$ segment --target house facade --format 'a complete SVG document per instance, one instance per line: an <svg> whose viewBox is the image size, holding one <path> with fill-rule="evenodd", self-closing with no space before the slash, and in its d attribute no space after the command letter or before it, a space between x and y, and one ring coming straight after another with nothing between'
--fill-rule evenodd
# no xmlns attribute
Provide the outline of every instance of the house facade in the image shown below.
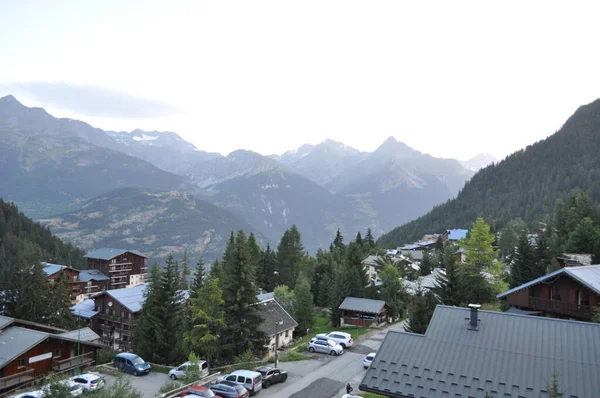
<svg viewBox="0 0 600 398"><path fill-rule="evenodd" d="M147 278L148 268L146 264L146 257L134 250L130 250L103 248L86 254L89 268L99 270L105 275L109 277L108 286L110 290L135 286L145 282Z"/></svg>
<svg viewBox="0 0 600 398"><path fill-rule="evenodd" d="M102 273L100 270L93 269L89 270L81 270L79 274L79 279L80 289L82 300L78 301L79 302L89 298L93 295L98 293L109 289L109 284L110 278Z"/></svg>
<svg viewBox="0 0 600 398"><path fill-rule="evenodd" d="M339 307L340 313L340 325L345 326L349 325L369 327L373 326L377 326L388 321L387 310L388 312L388 305L384 302L385 301L352 297L346 297Z"/></svg>
<svg viewBox="0 0 600 398"><path fill-rule="evenodd" d="M42 262L43 269L47 276L50 285L53 285L57 281L59 277L63 276L66 278L69 289L69 292L72 303L80 302L83 298L79 279L79 275L80 271L74 268L63 265L54 264Z"/></svg>
<svg viewBox="0 0 600 398"><path fill-rule="evenodd" d="M286 346L293 342L293 333L298 324L284 308L272 297L261 300L257 295L259 302L257 305L259 309L258 313L263 320L259 329L265 333L268 339L267 343L265 347L266 357L270 357L274 355L276 351L276 346L281 347Z"/></svg>
<svg viewBox="0 0 600 398"><path fill-rule="evenodd" d="M509 290L497 296L512 306L517 309L551 317L562 318L568 318L580 320L591 320L600 302L600 265L586 266L566 267L522 285Z"/></svg>
<svg viewBox="0 0 600 398"><path fill-rule="evenodd" d="M86 367L95 363L97 356L97 352L102 346L92 341L98 336L88 329L77 331L67 331L40 324L29 322L7 317L0 316L0 396L4 396L17 389L25 386L50 373L63 373Z"/></svg>

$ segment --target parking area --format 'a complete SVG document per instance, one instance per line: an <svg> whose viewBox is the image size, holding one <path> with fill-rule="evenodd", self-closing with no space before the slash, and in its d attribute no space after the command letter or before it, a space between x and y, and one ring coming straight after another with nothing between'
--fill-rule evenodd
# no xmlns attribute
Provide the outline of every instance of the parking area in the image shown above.
<svg viewBox="0 0 600 398"><path fill-rule="evenodd" d="M150 372L149 374L141 376L135 376L125 373L122 375L129 380L134 388L138 389L142 394L144 398L153 398L157 396L159 390L169 379L168 375L160 372ZM108 373L102 373L105 377L106 382L108 387L115 382L116 376Z"/></svg>

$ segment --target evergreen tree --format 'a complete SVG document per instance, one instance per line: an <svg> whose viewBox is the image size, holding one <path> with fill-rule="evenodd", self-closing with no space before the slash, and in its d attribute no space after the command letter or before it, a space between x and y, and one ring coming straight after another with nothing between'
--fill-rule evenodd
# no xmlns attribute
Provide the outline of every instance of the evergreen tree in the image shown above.
<svg viewBox="0 0 600 398"><path fill-rule="evenodd" d="M356 236L355 241L358 245L362 246L363 245L363 241L360 231L358 231Z"/></svg>
<svg viewBox="0 0 600 398"><path fill-rule="evenodd" d="M215 259L211 265L209 271L208 270L208 275L210 279L218 279L222 280L223 274L222 263L218 260L220 259Z"/></svg>
<svg viewBox="0 0 600 398"><path fill-rule="evenodd" d="M437 304L437 300L434 294L430 291L426 293L419 289L413 298L413 308L409 315L407 322L405 326L405 331L420 334L425 334L427 328Z"/></svg>
<svg viewBox="0 0 600 398"><path fill-rule="evenodd" d="M529 241L527 230L524 230L519 237L517 247L514 253L511 264L511 270L510 287L513 288L533 280L540 276L537 272L538 267L536 261L533 249Z"/></svg>
<svg viewBox="0 0 600 398"><path fill-rule="evenodd" d="M336 248L342 248L345 246L343 242L343 236L341 233L340 229L338 227L337 231L336 236L333 242L333 246Z"/></svg>
<svg viewBox="0 0 600 398"><path fill-rule="evenodd" d="M256 275L259 265L261 258L261 250L256 240L255 236L252 231L248 237L247 241L249 260L250 258L250 265L253 269L253 273Z"/></svg>
<svg viewBox="0 0 600 398"><path fill-rule="evenodd" d="M165 363L169 364L176 363L184 358L183 357L180 344L184 326L183 321L183 311L184 309L183 296L180 290L180 275L177 263L170 254L166 260L166 266L161 274L161 285L159 291L159 302L162 303L162 327L158 332L159 339L155 342L157 355L160 359L159 363Z"/></svg>
<svg viewBox="0 0 600 398"><path fill-rule="evenodd" d="M190 299L198 297L198 291L202 288L204 281L204 266L202 258L200 258L197 263L196 269L191 283L190 292Z"/></svg>
<svg viewBox="0 0 600 398"><path fill-rule="evenodd" d="M296 226L292 224L292 227L285 231L278 245L277 251L278 275L278 283L289 286L293 286L296 281L298 273L298 268L305 255L301 235Z"/></svg>
<svg viewBox="0 0 600 398"><path fill-rule="evenodd" d="M50 289L46 274L43 269L43 265L38 262L32 268L22 279L23 285L19 287L18 295L19 299L15 311L15 317L21 319L39 323L46 323L50 317Z"/></svg>
<svg viewBox="0 0 600 398"><path fill-rule="evenodd" d="M436 275L436 283L437 287L433 290L437 295L442 304L452 306L459 306L463 301L461 294L461 286L458 271L458 267L454 255L454 247L447 246L440 255L440 265L444 272Z"/></svg>
<svg viewBox="0 0 600 398"><path fill-rule="evenodd" d="M360 246L354 242L350 242L346 249L346 264L348 269L353 269L357 272L353 272L358 276L359 283L362 288L358 291L358 295L355 297L362 297L362 289L369 284L369 279L367 273L363 264L363 254Z"/></svg>
<svg viewBox="0 0 600 398"><path fill-rule="evenodd" d="M473 224L469 238L465 240L464 245L466 252L467 260L468 264L476 268L480 271L493 269L493 261L495 257L494 249L492 245L495 239L493 234L490 231L490 227L481 217Z"/></svg>
<svg viewBox="0 0 600 398"><path fill-rule="evenodd" d="M150 362L157 362L159 356L156 351L157 351L155 342L159 339L160 334L160 330L163 326L162 321L162 311L163 313L161 298L161 271L159 265L155 263L151 266L148 280L144 294L144 301L140 313L140 317L133 340L133 348L136 353Z"/></svg>
<svg viewBox="0 0 600 398"><path fill-rule="evenodd" d="M354 268L349 270L345 267L340 265L336 265L333 271L332 276L333 283L329 293L329 297L330 319L333 326L340 326L340 318L341 314L339 310L339 307L346 297L353 296L353 291L356 287L351 285L356 285L356 275L352 276L350 271L356 271ZM352 279L355 279L353 284Z"/></svg>
<svg viewBox="0 0 600 398"><path fill-rule="evenodd" d="M61 274L54 283L50 292L49 308L47 324L56 327L68 330L75 328L76 323L71 308L72 304L70 296L71 291L66 277L62 272Z"/></svg>
<svg viewBox="0 0 600 398"><path fill-rule="evenodd" d="M264 348L266 337L259 329L262 320L258 312L256 295L255 276L250 265L251 261L248 251L246 235L240 230L233 241L228 244L223 259L223 271L224 279L228 282L223 285L223 295L226 325L227 325L223 340L224 346L228 351L230 357L238 356L249 350L260 354Z"/></svg>
<svg viewBox="0 0 600 398"><path fill-rule="evenodd" d="M547 273L552 260L556 257L551 247L552 237L552 229L549 227L542 227L538 229L536 243L534 249L534 254L535 262L537 266L536 273L539 277Z"/></svg>
<svg viewBox="0 0 600 398"><path fill-rule="evenodd" d="M439 236L436 241L435 250L438 251L443 250L444 246L444 242L441 236Z"/></svg>
<svg viewBox="0 0 600 398"><path fill-rule="evenodd" d="M389 263L384 265L382 270L379 274L382 282L381 293L382 291L382 298L388 305L388 315L392 320L402 316L402 309L407 295L403 285L400 281L400 273L396 267Z"/></svg>
<svg viewBox="0 0 600 398"><path fill-rule="evenodd" d="M277 253L271 249L268 242L266 248L261 253L256 275L258 287L263 289L268 292L271 292L275 288L277 279L275 273L277 269Z"/></svg>
<svg viewBox="0 0 600 398"><path fill-rule="evenodd" d="M314 323L313 295L310 289L310 284L309 280L305 274L301 273L299 276L294 293L295 298L294 305L294 318L298 324L298 330L303 331L312 328Z"/></svg>
<svg viewBox="0 0 600 398"><path fill-rule="evenodd" d="M434 259L432 255L428 252L426 250L423 254L423 257L420 264L420 272L421 276L425 276L430 275L434 267Z"/></svg>
<svg viewBox="0 0 600 398"><path fill-rule="evenodd" d="M375 246L375 241L370 228L367 228L367 233L364 240L369 249L373 249Z"/></svg>
<svg viewBox="0 0 600 398"><path fill-rule="evenodd" d="M219 355L220 351L219 340L219 336L225 328L225 319L223 295L219 279L212 279L206 281L197 291L195 297L191 298L189 307L191 314L191 328L184 334L184 346L187 351L195 353L206 359L208 363Z"/></svg>
<svg viewBox="0 0 600 398"><path fill-rule="evenodd" d="M569 235L567 243L567 251L573 253L584 253L593 254L600 241L600 233L598 229L594 224L593 220L589 217L584 217L572 231Z"/></svg>
<svg viewBox="0 0 600 398"><path fill-rule="evenodd" d="M316 252L316 261L315 272L312 281L312 290L315 296L315 305L323 307L328 306L329 303L328 292L331 287L332 281L331 277L334 267L333 258L330 252L326 252L320 249Z"/></svg>
<svg viewBox="0 0 600 398"><path fill-rule="evenodd" d="M191 272L188 255L187 249L185 249L182 260L182 266L180 288L182 290L187 290L191 289L191 283L192 285L191 276Z"/></svg>

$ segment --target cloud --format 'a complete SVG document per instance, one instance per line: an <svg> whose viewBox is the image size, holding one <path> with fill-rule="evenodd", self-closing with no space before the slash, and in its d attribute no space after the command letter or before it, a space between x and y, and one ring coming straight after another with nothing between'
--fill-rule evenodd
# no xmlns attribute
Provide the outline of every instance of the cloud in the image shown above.
<svg viewBox="0 0 600 398"><path fill-rule="evenodd" d="M65 109L84 116L120 118L154 118L174 115L180 113L179 109L169 104L159 101L135 96L110 88L61 82L18 82L12 83L0 84L0 91L9 92L17 97L22 96L33 98L44 106Z"/></svg>

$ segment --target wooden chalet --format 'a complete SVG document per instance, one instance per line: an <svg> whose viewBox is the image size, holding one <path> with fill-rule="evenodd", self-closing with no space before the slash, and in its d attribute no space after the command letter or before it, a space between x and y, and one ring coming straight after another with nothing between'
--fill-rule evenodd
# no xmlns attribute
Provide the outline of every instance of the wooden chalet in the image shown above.
<svg viewBox="0 0 600 398"><path fill-rule="evenodd" d="M109 277L108 285L108 289L117 289L135 286L146 281L148 270L146 263L146 257L134 250L130 250L104 248L86 253L89 268L99 270Z"/></svg>
<svg viewBox="0 0 600 398"><path fill-rule="evenodd" d="M345 299L339 307L341 313L340 324L342 326L350 325L370 327L371 326L377 326L382 323L387 322L388 318L387 314L388 306L385 301L352 297L346 297Z"/></svg>
<svg viewBox="0 0 600 398"><path fill-rule="evenodd" d="M79 270L68 266L48 263L42 263L44 272L46 273L48 280L51 285L56 283L57 279L62 276L66 278L69 288L70 297L73 304L82 299L81 294L81 288L79 278Z"/></svg>
<svg viewBox="0 0 600 398"><path fill-rule="evenodd" d="M97 352L102 346L95 342L99 337L88 328L72 331L68 331L41 324L0 316L0 396L4 396L17 389L25 386L50 373L64 373L92 365L96 362Z"/></svg>
<svg viewBox="0 0 600 398"><path fill-rule="evenodd" d="M497 296L500 299L505 301L513 307L507 312L525 313L560 318L566 318L580 320L590 320L598 307L600 294L600 265L566 267L509 290Z"/></svg>

